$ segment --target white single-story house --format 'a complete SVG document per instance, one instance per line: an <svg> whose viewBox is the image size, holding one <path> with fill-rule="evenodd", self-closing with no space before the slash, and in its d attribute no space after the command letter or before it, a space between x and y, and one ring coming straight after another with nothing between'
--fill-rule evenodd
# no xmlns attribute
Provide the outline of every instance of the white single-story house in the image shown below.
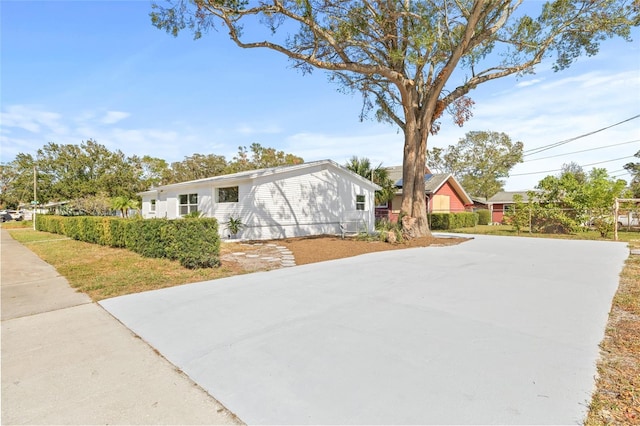
<svg viewBox="0 0 640 426"><path fill-rule="evenodd" d="M270 239L323 234L341 234L344 227L354 232L363 231L372 232L374 228L375 191L381 187L330 160L323 160L296 165L285 166L248 171L156 187L138 194L142 197L142 217L147 218L161 218L176 219L195 211L201 212L202 216L218 218L221 238L233 238L226 224L230 217L241 220L243 227L236 237L244 239Z"/></svg>

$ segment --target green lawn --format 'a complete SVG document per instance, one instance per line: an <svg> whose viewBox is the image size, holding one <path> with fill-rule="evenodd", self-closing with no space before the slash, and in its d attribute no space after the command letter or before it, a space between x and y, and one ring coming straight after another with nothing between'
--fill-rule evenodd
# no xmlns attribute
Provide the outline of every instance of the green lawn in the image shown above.
<svg viewBox="0 0 640 426"><path fill-rule="evenodd" d="M9 232L13 238L22 243L45 261L55 267L57 271L67 279L72 287L87 294L95 301L126 294L139 292L236 275L243 272L225 267L216 268L188 269L181 266L179 262L162 259L146 258L128 250L109 247L77 241L60 235L26 229L11 228Z"/></svg>
<svg viewBox="0 0 640 426"><path fill-rule="evenodd" d="M613 241L613 231L606 238L602 238L598 232L593 230L589 230L572 234L553 234L531 233L527 231L523 231L519 234L514 230L512 226L506 225L478 225L471 228L464 228L452 230L447 232L471 234L496 235L507 236L516 236L542 238L575 239L578 240L592 240ZM640 231L619 231L618 236L619 241L624 241L628 242L634 239L640 239Z"/></svg>

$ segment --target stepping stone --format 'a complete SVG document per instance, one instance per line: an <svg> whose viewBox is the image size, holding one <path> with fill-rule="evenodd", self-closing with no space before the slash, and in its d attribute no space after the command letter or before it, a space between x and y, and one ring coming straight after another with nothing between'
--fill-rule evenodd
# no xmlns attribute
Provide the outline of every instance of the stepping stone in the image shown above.
<svg viewBox="0 0 640 426"><path fill-rule="evenodd" d="M283 255L282 258L284 260L295 260L295 257L292 255Z"/></svg>
<svg viewBox="0 0 640 426"><path fill-rule="evenodd" d="M269 243L264 246L271 247L277 247L277 245L272 243Z"/></svg>
<svg viewBox="0 0 640 426"><path fill-rule="evenodd" d="M237 256L243 256L247 254L244 252L235 252L231 254Z"/></svg>
<svg viewBox="0 0 640 426"><path fill-rule="evenodd" d="M260 256L261 255L253 254L247 254L246 257L249 258L259 258Z"/></svg>
<svg viewBox="0 0 640 426"><path fill-rule="evenodd" d="M287 261L283 261L282 264L283 267L289 267L296 266L295 262Z"/></svg>

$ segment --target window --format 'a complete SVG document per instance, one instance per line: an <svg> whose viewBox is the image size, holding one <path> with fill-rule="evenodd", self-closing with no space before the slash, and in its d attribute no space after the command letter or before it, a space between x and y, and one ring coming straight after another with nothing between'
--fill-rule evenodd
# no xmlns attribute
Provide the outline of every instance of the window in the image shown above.
<svg viewBox="0 0 640 426"><path fill-rule="evenodd" d="M198 212L198 194L180 194L179 197L179 210L180 216L186 215L192 212Z"/></svg>
<svg viewBox="0 0 640 426"><path fill-rule="evenodd" d="M366 201L365 195L356 195L356 210L365 210L365 199Z"/></svg>
<svg viewBox="0 0 640 426"><path fill-rule="evenodd" d="M156 210L156 201L157 200L153 199L151 200L150 201L150 212L155 212Z"/></svg>
<svg viewBox="0 0 640 426"><path fill-rule="evenodd" d="M238 202L238 185L233 187L218 188L218 202L221 203L234 202Z"/></svg>

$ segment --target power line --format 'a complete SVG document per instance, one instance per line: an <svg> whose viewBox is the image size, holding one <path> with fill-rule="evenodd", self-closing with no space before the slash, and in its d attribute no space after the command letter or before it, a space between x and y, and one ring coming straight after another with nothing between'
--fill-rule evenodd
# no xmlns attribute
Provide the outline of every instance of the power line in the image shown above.
<svg viewBox="0 0 640 426"><path fill-rule="evenodd" d="M530 162L547 159L552 158L569 155L580 153L596 150L608 148L622 145L640 142L640 139L634 140L615 144L604 146L598 147L582 150L561 154L544 157L533 159L524 160L523 162Z"/></svg>
<svg viewBox="0 0 640 426"><path fill-rule="evenodd" d="M640 114L634 116L619 122L603 128L561 141L524 151L524 156L533 155L547 150L563 145L576 140L592 135L603 131L630 121L639 118Z"/></svg>
<svg viewBox="0 0 640 426"><path fill-rule="evenodd" d="M562 167L561 169L548 170L544 171L533 172L514 174L510 174L509 177L519 176L532 175L538 174L549 173L560 171L562 171ZM635 157L633 156L625 156L627 157L623 157L610 160L603 161L587 164L582 165L579 167L585 167L606 163L621 160Z"/></svg>

